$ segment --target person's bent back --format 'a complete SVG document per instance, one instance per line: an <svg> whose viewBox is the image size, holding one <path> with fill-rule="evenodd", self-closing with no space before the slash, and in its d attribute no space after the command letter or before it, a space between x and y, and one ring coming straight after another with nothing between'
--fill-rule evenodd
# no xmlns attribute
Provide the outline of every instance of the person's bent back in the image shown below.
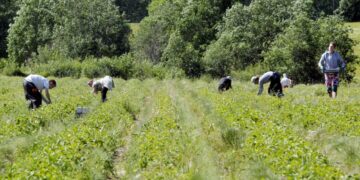
<svg viewBox="0 0 360 180"><path fill-rule="evenodd" d="M280 79L281 75L277 72L269 71L265 73L260 77L258 76L253 76L251 79L251 81L255 84L259 84L259 89L257 95L261 95L263 91L263 88L264 84L270 82L270 84L268 90L268 94L271 95L277 95L278 97L283 96L283 93L281 84Z"/></svg>
<svg viewBox="0 0 360 180"><path fill-rule="evenodd" d="M32 74L24 78L23 86L24 88L25 99L29 101L29 109L32 109L39 108L42 104L43 99L47 104L50 104L51 102L50 96L49 89L56 87L56 81L54 80L49 80L39 75L34 75ZM45 88L46 98L42 95L42 92Z"/></svg>
<svg viewBox="0 0 360 180"><path fill-rule="evenodd" d="M225 77L221 78L219 82L218 91L221 92L226 90L230 90L228 89L232 88L231 81L232 81L230 76Z"/></svg>
<svg viewBox="0 0 360 180"><path fill-rule="evenodd" d="M105 102L107 99L107 91L110 90L115 87L115 85L112 78L113 77L107 76L104 77L98 80L90 80L88 83L89 87L92 87L93 89L93 94L97 94L99 90L100 92L101 90L102 97L102 102Z"/></svg>

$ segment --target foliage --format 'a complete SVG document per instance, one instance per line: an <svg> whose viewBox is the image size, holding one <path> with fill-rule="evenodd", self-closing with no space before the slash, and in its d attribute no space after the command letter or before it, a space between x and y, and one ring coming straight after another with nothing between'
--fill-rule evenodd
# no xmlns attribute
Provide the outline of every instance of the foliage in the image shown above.
<svg viewBox="0 0 360 180"><path fill-rule="evenodd" d="M6 43L7 45L6 39L8 35L8 33L9 25L13 22L13 18L14 18L19 7L18 6L18 0L2 0L0 4L0 58L8 57L7 56L6 50L7 48Z"/></svg>
<svg viewBox="0 0 360 180"><path fill-rule="evenodd" d="M150 60L155 64L159 63L163 52L167 44L168 40L170 36L170 30L173 29L176 19L180 14L180 8L177 2L171 2L167 1L165 4L165 1L161 7L158 11L153 12L150 16L143 19L140 23L139 27L140 27L139 31L136 35L134 40L132 43L132 48L146 59Z"/></svg>
<svg viewBox="0 0 360 180"><path fill-rule="evenodd" d="M253 179L279 178L300 179L308 178L321 179L358 178L360 158L358 150L359 122L359 84L352 83L345 87L341 86L337 99L329 100L323 85L300 85L285 90L285 96L280 99L265 95L261 96L256 95L257 86L251 85L250 82L234 81L232 90L220 93L216 90L216 81L189 80L183 79L161 81L154 79L138 80L134 79L125 81L114 77L116 88L109 92L109 100L105 103L100 103L100 98L91 94L86 84L87 79L57 78L58 87L50 90L53 103L42 107L34 111L28 111L24 102L23 89L19 86L24 78L0 76L0 81L8 86L0 86L0 136L0 179L22 179L26 178L43 179L60 178L98 179L109 178L119 179L148 178L181 179L198 178L220 178L246 177ZM79 118L75 117L74 111L78 106L90 108L89 113Z"/></svg>
<svg viewBox="0 0 360 180"><path fill-rule="evenodd" d="M284 34L280 35L275 41L274 44L269 52L265 53L265 63L268 65L269 69L276 69L277 71L286 73L297 82L306 82L310 83L322 80L322 75L318 68L317 64L321 55L327 47L329 42L333 41L337 42L337 49L347 63L346 79L351 80L354 75L354 64L356 64L356 57L351 48L353 46L353 42L349 37L349 29L344 26L339 19L335 17L329 18L322 18L315 21L309 19L305 16L298 16L296 20L286 29ZM308 74L305 77L304 74Z"/></svg>
<svg viewBox="0 0 360 180"><path fill-rule="evenodd" d="M118 6L120 13L124 13L126 15L123 17L131 22L140 22L141 19L148 15L147 10L146 8L151 1L149 0L115 0L115 4Z"/></svg>
<svg viewBox="0 0 360 180"><path fill-rule="evenodd" d="M358 0L340 0L340 4L338 9L337 10L338 13L343 16L346 20L351 21L360 21L360 11L359 13L360 5L360 1Z"/></svg>
<svg viewBox="0 0 360 180"><path fill-rule="evenodd" d="M202 73L202 64L201 64L199 52L195 49L191 43L188 43L184 41L178 32L174 32L171 36L169 40L169 43L164 52L162 60L167 66L173 67L177 67L182 69L188 77L199 77Z"/></svg>
<svg viewBox="0 0 360 180"><path fill-rule="evenodd" d="M223 19L223 23L219 27L218 39L210 45L205 54L204 59L207 65L207 69L213 76L220 76L228 73L233 69L243 69L250 65L260 61L263 59L262 52L266 52L277 35L282 32L284 28L288 26L290 21L297 12L301 12L296 3L292 6L293 2L292 0L282 1L263 1L259 0L252 3L248 6L237 4L227 11L227 12Z"/></svg>
<svg viewBox="0 0 360 180"><path fill-rule="evenodd" d="M23 66L19 66L18 64L8 61L4 63L3 74L7 75L8 76L26 76L26 74L24 72Z"/></svg>
<svg viewBox="0 0 360 180"><path fill-rule="evenodd" d="M134 65L131 58L128 57L130 56L124 56L114 59L107 58L95 59L87 59L82 62L84 76L90 78L98 78L102 76L108 75L114 77L119 77L125 79L129 79L132 75L133 67Z"/></svg>
<svg viewBox="0 0 360 180"><path fill-rule="evenodd" d="M102 1L91 1L85 0L74 2L66 2L44 1L40 4L38 0L31 0L22 4L14 23L9 30L8 47L9 57L21 64L26 60L34 53L38 54L37 49L42 46L47 46L60 52L69 57L84 57L90 55L98 57L103 56L110 56L119 55L129 50L127 36L129 32L129 28L125 23L123 19L119 14L115 6L112 2L106 3Z"/></svg>
<svg viewBox="0 0 360 180"><path fill-rule="evenodd" d="M339 2L342 0L315 0L313 1L314 5L313 4L314 8L317 13L322 13L326 15L332 15L336 13L334 12L338 9L339 5Z"/></svg>

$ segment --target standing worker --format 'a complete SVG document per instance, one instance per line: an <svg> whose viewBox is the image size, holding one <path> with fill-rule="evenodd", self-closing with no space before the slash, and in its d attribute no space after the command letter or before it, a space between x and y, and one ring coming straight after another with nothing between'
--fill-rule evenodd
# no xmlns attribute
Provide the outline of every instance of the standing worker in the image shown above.
<svg viewBox="0 0 360 180"><path fill-rule="evenodd" d="M283 96L283 92L282 87L280 80L281 76L278 72L269 71L265 73L260 77L258 76L253 76L251 79L251 81L255 84L259 84L259 89L257 94L260 95L262 94L263 90L263 85L266 83L270 82L270 85L268 89L268 94L271 95L276 95L279 97Z"/></svg>
<svg viewBox="0 0 360 180"><path fill-rule="evenodd" d="M220 79L218 89L219 92L225 91L226 90L230 90L228 89L232 88L231 82L232 80L231 81L231 76L226 76L228 77L224 77Z"/></svg>
<svg viewBox="0 0 360 180"><path fill-rule="evenodd" d="M102 102L105 102L107 99L107 91L110 90L115 87L113 80L110 76L106 76L100 79L95 81L96 80L90 80L88 83L89 87L92 87L93 89L92 93L97 94L99 90L100 91L101 91Z"/></svg>
<svg viewBox="0 0 360 180"><path fill-rule="evenodd" d="M335 51L336 45L334 42L330 42L328 49L329 50L324 53L323 53L319 62L318 64L323 74L324 72L325 83L327 87L327 91L329 95L329 97L334 98L336 98L337 94L337 89L339 85L339 74L340 70L343 71L345 70L345 63L339 53Z"/></svg>
<svg viewBox="0 0 360 180"><path fill-rule="evenodd" d="M38 108L42 105L42 100L44 100L47 104L51 104L50 94L49 93L49 89L56 87L56 81L54 80L49 80L39 75L35 75L31 74L25 78L23 84L25 96L25 99L30 101L29 105L29 109L33 109ZM45 89L46 99L42 94L42 90Z"/></svg>

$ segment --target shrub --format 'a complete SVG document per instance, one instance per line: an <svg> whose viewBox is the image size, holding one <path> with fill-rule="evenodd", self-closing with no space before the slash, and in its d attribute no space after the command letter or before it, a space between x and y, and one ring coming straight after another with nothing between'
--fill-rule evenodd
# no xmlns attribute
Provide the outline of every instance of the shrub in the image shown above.
<svg viewBox="0 0 360 180"><path fill-rule="evenodd" d="M36 64L32 63L30 67L31 67L31 72L35 74L39 74L46 77L47 76L63 77L67 77L80 78L81 76L82 69L81 64L79 61L75 60L64 60L62 61L51 61L47 63L38 63Z"/></svg>
<svg viewBox="0 0 360 180"><path fill-rule="evenodd" d="M128 79L132 77L134 64L133 63L133 57L130 55L125 55L120 57L109 59L111 58L91 59L86 59L86 60L82 62L83 66L83 75L89 78L101 77L102 76L109 75L113 77L119 77L124 79Z"/></svg>
<svg viewBox="0 0 360 180"><path fill-rule="evenodd" d="M20 66L13 62L6 62L3 70L3 73L8 76L26 76L26 75L23 71L22 66Z"/></svg>
<svg viewBox="0 0 360 180"><path fill-rule="evenodd" d="M6 65L6 63L5 59L0 59L0 72L3 70Z"/></svg>
<svg viewBox="0 0 360 180"><path fill-rule="evenodd" d="M83 75L88 78L95 78L109 74L108 69L104 69L98 65L101 64L95 60L89 60L91 61L86 61L82 62L83 68Z"/></svg>

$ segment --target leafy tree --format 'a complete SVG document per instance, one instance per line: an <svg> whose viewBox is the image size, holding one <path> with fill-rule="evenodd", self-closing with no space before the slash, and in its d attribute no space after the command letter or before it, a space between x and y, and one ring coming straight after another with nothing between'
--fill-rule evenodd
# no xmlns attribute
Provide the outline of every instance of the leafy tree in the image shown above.
<svg viewBox="0 0 360 180"><path fill-rule="evenodd" d="M351 21L360 21L360 0L341 0L340 2L340 6L337 12L348 20Z"/></svg>
<svg viewBox="0 0 360 180"><path fill-rule="evenodd" d="M70 57L83 57L91 55L95 57L120 55L128 50L127 34L129 33L129 28L125 23L122 17L120 16L116 6L110 0L105 2L98 0L93 1L89 0L72 1L30 0L22 4L14 23L9 30L8 45L9 56L17 62L22 63L34 53L36 54L39 47L48 46Z"/></svg>
<svg viewBox="0 0 360 180"><path fill-rule="evenodd" d="M293 0L278 1L276 0L258 0L252 2L248 7L241 4L237 4L227 11L222 23L218 28L218 39L209 46L203 60L207 66L206 69L215 76L218 76L230 71L228 68L237 69L243 69L262 60L262 53L268 50L272 42L278 34L282 32L284 28L288 26L291 21L296 14L302 11L308 11L309 6L301 6ZM214 70L214 67L220 67L223 69Z"/></svg>
<svg viewBox="0 0 360 180"><path fill-rule="evenodd" d="M182 69L188 77L199 77L203 72L203 65L201 64L201 60L199 51L195 49L191 43L185 41L180 34L180 32L176 31L170 36L169 42L165 50L164 51L163 60L166 65L172 67L177 67Z"/></svg>
<svg viewBox="0 0 360 180"><path fill-rule="evenodd" d="M168 3L172 3L172 1L170 2L171 1L161 0L151 0L151 2L148 7L148 10L150 15L156 11L159 7L161 8L163 4Z"/></svg>
<svg viewBox="0 0 360 180"><path fill-rule="evenodd" d="M131 22L138 22L146 16L148 15L147 8L147 7L150 2L150 0L115 0L115 4L119 7L120 13L123 13L123 11L125 15L125 19L129 20Z"/></svg>
<svg viewBox="0 0 360 180"><path fill-rule="evenodd" d="M172 34L174 38L170 38L168 45L164 51L161 61L165 62L169 62L178 61L171 64L178 64L180 68L182 68L188 77L196 77L200 75L203 70L203 66L201 62L200 62L202 54L213 39L215 39L216 31L215 27L218 21L221 20L221 12L219 6L219 1L198 0L200 1L195 1L187 2L185 7L182 8L179 19L175 22L175 34Z"/></svg>
<svg viewBox="0 0 360 180"><path fill-rule="evenodd" d="M1 0L0 3L0 58L7 57L6 49L7 49L6 43L7 45L6 39L8 35L7 30L8 32L9 26L13 21L13 19L16 15L16 11L18 10L18 0Z"/></svg>
<svg viewBox="0 0 360 180"><path fill-rule="evenodd" d="M316 12L321 13L321 12L325 14L326 15L333 15L336 10L339 6L339 4L340 0L315 0L313 1L314 5L313 5Z"/></svg>
<svg viewBox="0 0 360 180"><path fill-rule="evenodd" d="M38 46L43 45L49 43L52 36L52 32L55 24L55 16L52 12L54 5L55 7L54 1L46 1L42 3L38 0L29 0L22 3L19 12L18 10L18 15L15 19L9 30L8 43L8 49L9 57L19 63L23 63L31 54L37 50Z"/></svg>
<svg viewBox="0 0 360 180"><path fill-rule="evenodd" d="M339 18L335 17L322 18L317 20L311 20L305 15L299 15L284 32L274 41L273 45L269 51L265 53L265 63L270 69L285 72L298 82L316 82L322 80L323 77L318 68L318 62L322 54L328 46L329 42L334 41L337 43L337 51L340 52L347 63L347 74L346 76L349 81L352 77L354 72L354 65L356 58L351 48L354 42L348 37L349 30L345 27L343 23Z"/></svg>
<svg viewBox="0 0 360 180"><path fill-rule="evenodd" d="M146 59L148 59L154 63L159 63L163 52L166 47L171 33L175 26L176 19L180 16L181 8L180 3L176 2L165 2L160 4L157 10L150 11L150 16L146 17L141 21L139 31L136 35L132 43L132 48ZM153 3L157 1L153 1Z"/></svg>
<svg viewBox="0 0 360 180"><path fill-rule="evenodd" d="M53 37L53 46L58 49L62 50L65 54L71 57L85 57L91 55L96 57L107 56L115 56L123 54L129 50L128 37L130 30L128 26L118 12L116 6L110 1L105 2L100 0L82 0L75 2L61 2L57 4L57 7L59 14L63 13L64 15L56 24ZM82 9L79 13L78 9Z"/></svg>
<svg viewBox="0 0 360 180"><path fill-rule="evenodd" d="M216 27L221 20L224 12L236 2L240 2L245 4L249 4L250 0L214 0L210 1L206 0L191 1L181 0L166 1L160 0L153 0L149 6L149 17L145 18L140 24L140 31L134 41L133 46L135 51L139 52L156 64L161 62L167 65L175 66L179 65L186 74L191 77L198 76L204 69L201 59L208 46L216 37ZM174 45L180 45L177 47Z"/></svg>

